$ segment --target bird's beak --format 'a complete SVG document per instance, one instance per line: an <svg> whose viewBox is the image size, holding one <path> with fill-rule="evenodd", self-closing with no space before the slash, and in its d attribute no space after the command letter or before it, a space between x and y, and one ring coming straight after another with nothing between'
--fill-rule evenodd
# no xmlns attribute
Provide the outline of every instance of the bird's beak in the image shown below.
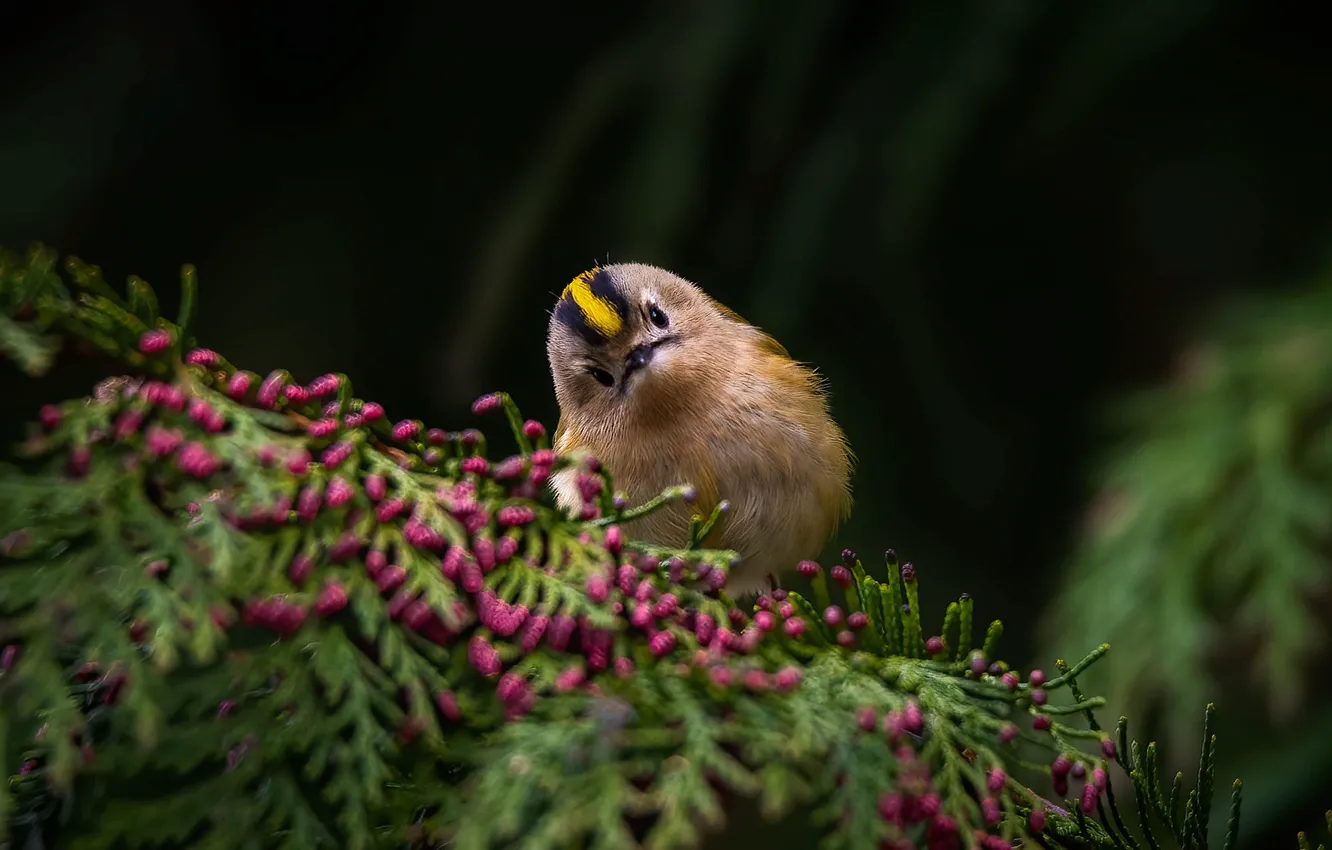
<svg viewBox="0 0 1332 850"><path fill-rule="evenodd" d="M630 374L644 368L649 365L653 357L653 347L649 345L644 344L635 347L629 354L626 360L624 372L624 378L627 379Z"/></svg>

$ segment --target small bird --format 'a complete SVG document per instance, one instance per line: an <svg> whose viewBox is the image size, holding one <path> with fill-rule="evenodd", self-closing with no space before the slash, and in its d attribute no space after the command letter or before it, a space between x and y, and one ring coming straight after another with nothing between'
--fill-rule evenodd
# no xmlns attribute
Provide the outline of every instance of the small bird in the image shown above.
<svg viewBox="0 0 1332 850"><path fill-rule="evenodd" d="M737 551L741 559L730 572L726 588L735 596L764 590L774 575L793 570L800 560L814 558L849 515L854 457L842 430L831 416L823 380L812 369L793 360L777 341L707 295L697 286L666 270L646 264L612 264L581 273L566 286L551 314L547 351L560 413L553 446L561 454L594 457L606 466L631 505L643 503L670 486L691 485L696 494L692 504L676 503L625 524L630 537L659 546L682 546L688 541L692 516L708 516L723 499L731 505L704 545ZM579 470L572 465L550 479L558 505L572 513L580 510Z"/></svg>

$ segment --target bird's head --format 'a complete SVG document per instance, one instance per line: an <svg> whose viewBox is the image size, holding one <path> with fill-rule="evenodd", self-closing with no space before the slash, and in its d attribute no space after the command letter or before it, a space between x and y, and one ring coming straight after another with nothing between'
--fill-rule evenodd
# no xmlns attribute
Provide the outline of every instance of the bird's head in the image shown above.
<svg viewBox="0 0 1332 850"><path fill-rule="evenodd" d="M724 375L746 325L691 283L663 269L644 264L614 264L583 272L565 287L553 311L546 345L560 411L576 419L609 423L682 413Z"/></svg>

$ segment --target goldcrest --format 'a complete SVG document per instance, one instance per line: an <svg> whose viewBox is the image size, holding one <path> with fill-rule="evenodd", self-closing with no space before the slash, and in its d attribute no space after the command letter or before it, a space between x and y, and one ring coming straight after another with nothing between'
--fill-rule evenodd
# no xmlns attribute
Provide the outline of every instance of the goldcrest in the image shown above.
<svg viewBox="0 0 1332 850"><path fill-rule="evenodd" d="M823 381L812 369L793 360L779 343L677 275L648 264L616 264L597 267L578 276L564 289L551 315L547 348L560 414L553 447L562 454L594 457L606 466L631 505L647 501L668 487L689 484L697 494L692 504L678 502L628 523L625 531L637 540L663 546L682 546L688 539L693 515L707 516L722 499L731 505L704 545L738 551L741 559L728 578L727 591L737 595L763 590L772 576L792 570L801 559L815 558L850 512L853 456L843 432L831 416ZM576 514L583 504L576 465L552 476L551 484L560 507Z"/></svg>

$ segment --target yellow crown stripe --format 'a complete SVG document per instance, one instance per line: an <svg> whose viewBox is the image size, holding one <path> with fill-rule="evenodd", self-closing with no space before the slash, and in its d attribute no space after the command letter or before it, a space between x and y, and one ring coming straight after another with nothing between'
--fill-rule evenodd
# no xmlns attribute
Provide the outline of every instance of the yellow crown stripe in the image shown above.
<svg viewBox="0 0 1332 850"><path fill-rule="evenodd" d="M610 300L597 295L591 290L591 281L596 272L590 271L579 275L566 287L564 294L570 296L583 315L586 323L590 328L603 337L609 339L619 334L623 327L623 320Z"/></svg>

